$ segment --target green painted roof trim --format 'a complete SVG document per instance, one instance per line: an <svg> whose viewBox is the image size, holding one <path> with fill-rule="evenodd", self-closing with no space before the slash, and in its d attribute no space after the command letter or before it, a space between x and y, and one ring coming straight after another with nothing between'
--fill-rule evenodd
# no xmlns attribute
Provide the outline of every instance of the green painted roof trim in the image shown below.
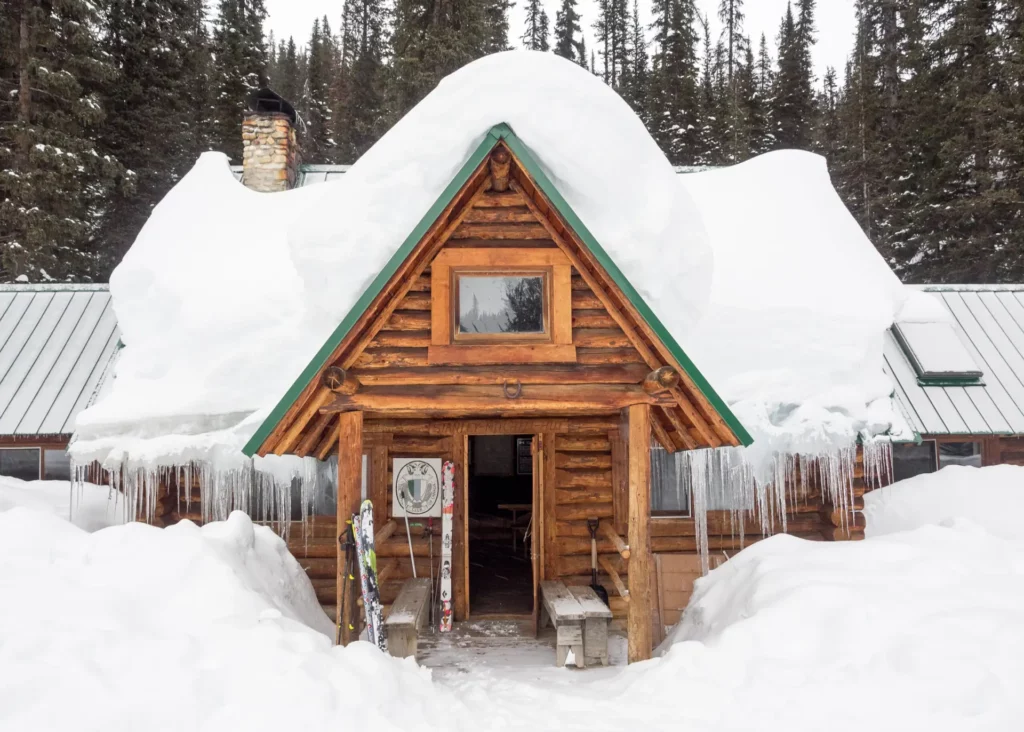
<svg viewBox="0 0 1024 732"><path fill-rule="evenodd" d="M327 364L328 359L407 257L448 205L462 188L501 137L496 126L487 134L436 201L351 309L243 448L243 454L252 457L309 383Z"/></svg>
<svg viewBox="0 0 1024 732"><path fill-rule="evenodd" d="M754 442L751 436L670 333L653 312L648 304L639 294L549 179L530 151L508 127L504 126L508 131L505 141L559 213L590 251L681 366L691 378L696 386L722 417L742 445L747 446Z"/></svg>
<svg viewBox="0 0 1024 732"><path fill-rule="evenodd" d="M572 228L691 378L743 445L750 445L753 441L750 435L615 264L561 195L527 148L506 123L500 123L491 129L450 183L324 344L243 448L243 452L248 456L254 455L304 389L326 364L330 356L432 225L465 184L498 141L504 140L563 218Z"/></svg>

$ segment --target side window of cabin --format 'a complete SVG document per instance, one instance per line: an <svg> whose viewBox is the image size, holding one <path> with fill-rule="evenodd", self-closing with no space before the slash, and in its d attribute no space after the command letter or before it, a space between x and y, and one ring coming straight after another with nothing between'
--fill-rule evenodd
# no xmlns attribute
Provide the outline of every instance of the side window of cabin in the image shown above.
<svg viewBox="0 0 1024 732"><path fill-rule="evenodd" d="M571 324L571 265L564 252L555 248L494 247L490 248L454 248L442 250L431 264L431 339L427 357L430 363L480 363L571 362L575 360Z"/></svg>
<svg viewBox="0 0 1024 732"><path fill-rule="evenodd" d="M940 442L938 446L938 469L951 465L960 465L978 467L982 467L982 451L980 442Z"/></svg>
<svg viewBox="0 0 1024 732"><path fill-rule="evenodd" d="M40 479L40 448L0 448L0 475L17 478L28 481Z"/></svg>
<svg viewBox="0 0 1024 732"><path fill-rule="evenodd" d="M893 443L893 480L898 481L926 473L930 473L936 470L936 442L929 440L919 444L911 443Z"/></svg>
<svg viewBox="0 0 1024 732"><path fill-rule="evenodd" d="M671 454L660 445L652 445L650 450L651 466L651 514L655 517L687 517L691 516L689 481L679 453Z"/></svg>

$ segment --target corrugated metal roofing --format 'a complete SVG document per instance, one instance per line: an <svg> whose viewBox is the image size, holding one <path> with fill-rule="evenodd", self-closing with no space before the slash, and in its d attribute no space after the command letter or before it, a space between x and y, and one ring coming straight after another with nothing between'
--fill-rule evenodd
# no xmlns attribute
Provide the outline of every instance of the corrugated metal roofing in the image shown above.
<svg viewBox="0 0 1024 732"><path fill-rule="evenodd" d="M924 285L917 288L930 293L944 305L953 317L956 332L983 373L983 385L948 386L922 385L891 331L887 331L884 347L886 369L893 381L897 400L918 434L1024 434L1024 285Z"/></svg>
<svg viewBox="0 0 1024 732"><path fill-rule="evenodd" d="M45 435L68 434L73 431L75 416L94 400L117 347L119 334L107 285L63 285L0 285L0 435Z"/></svg>

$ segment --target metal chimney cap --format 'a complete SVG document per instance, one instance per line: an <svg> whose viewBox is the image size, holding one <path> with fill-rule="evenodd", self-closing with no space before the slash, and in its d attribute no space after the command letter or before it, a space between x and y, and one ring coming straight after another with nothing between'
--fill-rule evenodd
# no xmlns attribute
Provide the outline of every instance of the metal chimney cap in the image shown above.
<svg viewBox="0 0 1024 732"><path fill-rule="evenodd" d="M246 106L250 112L271 114L273 113L286 115L294 127L297 119L297 114L292 104L268 87L253 90L247 97Z"/></svg>

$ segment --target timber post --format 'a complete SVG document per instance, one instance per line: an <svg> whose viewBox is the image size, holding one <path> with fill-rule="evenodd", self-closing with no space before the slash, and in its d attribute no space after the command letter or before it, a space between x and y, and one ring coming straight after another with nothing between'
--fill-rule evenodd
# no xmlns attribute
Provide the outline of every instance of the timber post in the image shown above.
<svg viewBox="0 0 1024 732"><path fill-rule="evenodd" d="M358 512L361 496L361 488L363 413L358 411L339 413L338 450L337 539L337 611L340 615L341 645L346 645L357 637L356 626L355 581L350 581L346 584L344 580L345 558L342 548L345 533L353 514ZM348 591L343 593L342 588L347 586Z"/></svg>
<svg viewBox="0 0 1024 732"><path fill-rule="evenodd" d="M653 639L652 634L650 512L650 456L651 410L648 404L639 404L627 407L628 431L628 543L630 555L628 573L629 600L627 622L628 646L628 659L630 663L650 659L652 652Z"/></svg>

